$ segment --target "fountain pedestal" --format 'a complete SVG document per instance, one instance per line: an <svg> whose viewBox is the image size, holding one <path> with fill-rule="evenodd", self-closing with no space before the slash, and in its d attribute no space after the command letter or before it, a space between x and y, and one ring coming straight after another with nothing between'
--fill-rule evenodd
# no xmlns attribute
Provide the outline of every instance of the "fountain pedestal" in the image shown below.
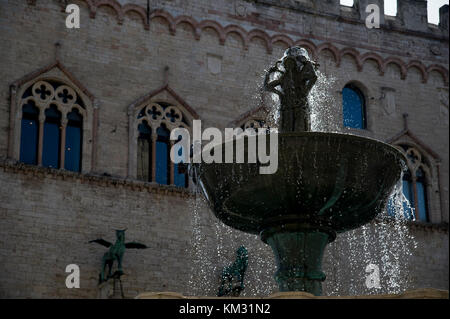
<svg viewBox="0 0 450 319"><path fill-rule="evenodd" d="M322 295L322 282L325 280L326 276L322 269L322 262L324 250L327 244L335 239L335 235L332 231L317 229L312 229L307 227L294 224L289 224L264 230L261 234L261 239L271 247L274 253L277 267L277 271L274 276L281 292L294 291L305 291L317 296Z"/></svg>

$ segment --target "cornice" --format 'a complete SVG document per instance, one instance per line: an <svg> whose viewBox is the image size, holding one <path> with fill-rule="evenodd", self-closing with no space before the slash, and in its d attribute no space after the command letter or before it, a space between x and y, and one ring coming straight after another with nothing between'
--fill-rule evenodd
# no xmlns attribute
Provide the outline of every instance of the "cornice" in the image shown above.
<svg viewBox="0 0 450 319"><path fill-rule="evenodd" d="M146 192L156 194L176 196L184 198L189 198L195 196L194 192L188 189L170 185L162 185L154 183L140 181L109 176L107 175L89 174L85 174L58 169L46 168L38 166L24 164L19 162L4 159L0 161L0 167L3 172L17 174L42 180L48 178L56 180L60 180L69 181L92 185L100 187L115 188L123 188L133 191Z"/></svg>

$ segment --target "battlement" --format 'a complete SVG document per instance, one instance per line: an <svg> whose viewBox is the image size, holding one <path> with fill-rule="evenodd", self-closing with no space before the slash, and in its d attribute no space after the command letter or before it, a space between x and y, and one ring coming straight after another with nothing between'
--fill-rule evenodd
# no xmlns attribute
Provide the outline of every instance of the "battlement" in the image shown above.
<svg viewBox="0 0 450 319"><path fill-rule="evenodd" d="M352 7L341 5L339 0L242 0L244 1L254 3L256 5L279 7L313 14L317 14L348 20L354 22L359 21L364 22L367 16L366 7L370 4L375 4L379 6L380 10L380 23L388 28L400 28L418 32L437 33L442 33L446 36L448 29L448 4L440 8L440 21L439 26L435 27L428 23L427 5L427 0L397 0L397 16L386 16L384 13L384 0L355 0Z"/></svg>

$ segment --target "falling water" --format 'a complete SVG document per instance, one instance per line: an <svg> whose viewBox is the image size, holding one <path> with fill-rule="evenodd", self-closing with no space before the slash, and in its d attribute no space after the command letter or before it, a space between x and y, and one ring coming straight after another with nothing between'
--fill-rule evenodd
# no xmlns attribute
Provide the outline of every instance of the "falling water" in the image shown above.
<svg viewBox="0 0 450 319"><path fill-rule="evenodd" d="M321 71L316 71L317 77L318 77L316 83L311 90L308 99L311 110L311 131L336 132L340 131L340 126L336 115L340 113L338 108L340 104L333 93L336 92L336 79L331 76L325 76Z"/></svg>
<svg viewBox="0 0 450 319"><path fill-rule="evenodd" d="M413 252L417 247L417 243L409 230L408 221L405 217L408 210L413 210L402 191L401 178L391 194L388 207L371 223L354 230L339 235L336 241L328 246L328 260L325 264L324 269L329 278L324 285L328 295L350 295L365 294L398 293L408 288L410 284L409 260ZM336 115L340 113L339 107L341 103L337 101L333 92L337 92L335 78L326 76L318 71L318 79L309 96L311 112L312 131L341 132L341 126ZM366 268L370 265L378 266L380 283L377 287L367 287L366 280L371 271L366 272Z"/></svg>
<svg viewBox="0 0 450 319"><path fill-rule="evenodd" d="M190 274L188 295L200 295L213 296L217 294L223 267L228 266L233 263L236 257L235 251L242 245L248 249L249 263L245 276L245 289L240 296L264 296L270 294L277 288L273 276L275 265L270 248L262 243L257 236L237 231L227 226L213 216L207 208L207 203L203 195L198 188L195 195L190 201L191 210L193 214L192 219L192 235L189 247L189 254L192 258Z"/></svg>
<svg viewBox="0 0 450 319"><path fill-rule="evenodd" d="M192 229L192 235L189 247L190 247L189 255L192 259L191 264L188 295L212 295L212 287L211 283L212 277L211 269L214 271L216 263L212 260L208 250L209 250L213 243L209 242L208 234L204 227L206 223L202 218L206 207L204 198L200 195L198 189L196 193L189 201L189 205L192 213L191 225Z"/></svg>
<svg viewBox="0 0 450 319"><path fill-rule="evenodd" d="M412 285L408 265L413 252L417 247L417 243L409 230L408 221L405 217L405 212L411 208L409 203L402 193L401 179L390 196L389 213L387 208L371 223L354 230L338 235L337 240L329 245L325 259L324 270L328 278L324 285L324 289L327 295L359 295L368 294L399 293L404 291ZM375 265L379 271L379 285L373 286L367 286L366 281L368 277L372 273L372 269L365 269L370 265Z"/></svg>

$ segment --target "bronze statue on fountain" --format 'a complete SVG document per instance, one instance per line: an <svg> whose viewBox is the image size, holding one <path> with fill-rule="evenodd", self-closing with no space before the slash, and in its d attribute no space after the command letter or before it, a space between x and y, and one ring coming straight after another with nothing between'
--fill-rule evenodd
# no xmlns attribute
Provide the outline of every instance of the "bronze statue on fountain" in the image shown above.
<svg viewBox="0 0 450 319"><path fill-rule="evenodd" d="M281 117L280 130L285 132L304 131L311 131L311 126L310 115L311 111L308 102L308 96L317 79L316 71L319 65L315 62L311 61L306 50L299 47L294 47L286 50L285 55L278 61L266 72L264 84L264 89L277 95L280 100L280 109Z"/></svg>

